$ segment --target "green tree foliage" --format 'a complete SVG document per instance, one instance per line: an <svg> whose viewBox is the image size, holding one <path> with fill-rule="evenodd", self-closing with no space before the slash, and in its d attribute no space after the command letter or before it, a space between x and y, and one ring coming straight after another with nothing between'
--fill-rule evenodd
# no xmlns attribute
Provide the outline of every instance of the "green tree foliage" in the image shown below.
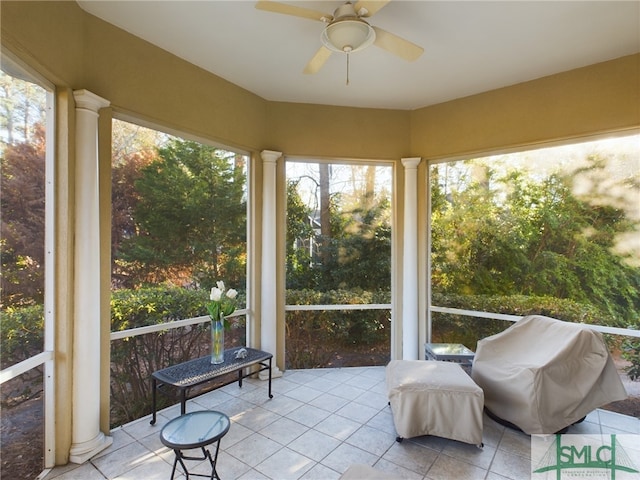
<svg viewBox="0 0 640 480"><path fill-rule="evenodd" d="M136 226L135 213L140 197L139 193L135 188L135 184L142 176L142 170L153 162L157 160L157 152L155 148L129 153L118 162L112 162L112 205L111 242L113 255L112 260L112 284L117 288L123 288L131 285L135 285L138 279L132 279L130 270L126 267L126 263L119 258L121 246L125 239L134 237L137 231Z"/></svg>
<svg viewBox="0 0 640 480"><path fill-rule="evenodd" d="M640 306L640 269L631 266L615 249L616 238L622 234L636 231L638 225L629 220L624 210L611 202L594 202L589 195L575 195L575 183L584 175L602 168L603 162L592 161L585 169L572 175L556 173L539 179L512 170L500 175L480 162L466 162L472 173L461 177L473 180L445 187L441 173L432 177L433 204L432 229L432 262L434 269L432 280L435 292L474 295L539 295L568 299L597 306L605 316L630 321L637 317Z"/></svg>
<svg viewBox="0 0 640 480"><path fill-rule="evenodd" d="M45 214L45 133L42 125L33 126L31 139L27 142L7 146L0 161L0 190L2 194L0 198L1 232L0 242L1 252L1 273L2 305L12 305L42 303L44 299Z"/></svg>
<svg viewBox="0 0 640 480"><path fill-rule="evenodd" d="M314 289L325 291L336 289L390 290L391 272L391 228L390 224L391 206L388 191L375 192L376 166L349 166L350 176L343 191L331 193L331 186L323 184L331 181L328 168L320 169L316 182L319 191L323 215L304 203L298 190L299 180L289 182L288 188L287 223L287 287Z"/></svg>
<svg viewBox="0 0 640 480"><path fill-rule="evenodd" d="M389 222L390 202L384 197L376 201L365 198L365 202L339 207L340 195L333 198L336 203L332 208L331 225L331 238L324 244L330 253L326 256L327 263L322 266L326 283L323 288L346 288L370 290L389 290L391 278L391 226ZM373 193L369 191L368 195L373 197Z"/></svg>
<svg viewBox="0 0 640 480"><path fill-rule="evenodd" d="M312 268L313 256L310 250L314 244L314 239L313 212L303 201L298 192L298 181L287 181L287 207L286 236L287 240L286 253L286 285L288 289L296 289L317 284L318 269Z"/></svg>
<svg viewBox="0 0 640 480"><path fill-rule="evenodd" d="M195 282L205 288L211 288L216 279L223 278L231 285L245 285L246 219L245 165L243 160L224 151L195 142L172 139L158 151L158 158L140 170L141 175L134 185L139 196L134 210L135 234L123 240L118 256L122 269L142 283L167 281L179 284Z"/></svg>
<svg viewBox="0 0 640 480"><path fill-rule="evenodd" d="M0 348L0 368L3 369L27 359L43 351L44 343L44 309L43 304L20 307L10 307L0 310L0 323L2 327L2 332Z"/></svg>

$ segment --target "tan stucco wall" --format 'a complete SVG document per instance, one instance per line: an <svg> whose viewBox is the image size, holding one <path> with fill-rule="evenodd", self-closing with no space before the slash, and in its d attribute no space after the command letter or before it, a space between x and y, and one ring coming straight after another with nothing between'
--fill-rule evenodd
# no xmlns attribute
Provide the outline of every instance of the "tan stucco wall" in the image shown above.
<svg viewBox="0 0 640 480"><path fill-rule="evenodd" d="M364 109L270 102L83 12L75 2L1 1L0 10L2 45L58 87L57 171L60 175L56 185L58 261L56 269L57 293L57 374L56 463L65 463L70 445L70 366L73 299L70 294L73 277L74 121L72 90L86 89L110 101L113 114L123 113L166 128L251 152L256 164L251 179L253 192L260 198L261 172L258 152L265 148L303 157L382 159L396 161L395 220L395 244L402 246L403 202L403 171L397 164L401 157L445 158L507 149L640 127L640 54L412 111ZM253 208L252 232L258 240L250 247L260 268L260 201ZM419 230L425 235L426 183L419 183ZM101 145L101 188L108 190L108 145ZM394 266L397 294L401 288L401 247L397 247ZM103 406L108 406L108 373L103 372ZM104 332L108 330L107 291L103 296ZM253 271L253 297L258 305L259 277ZM106 230L109 209L104 208L101 226ZM108 136L108 126L101 125L101 140ZM101 239L103 250L109 246L106 236ZM426 264L426 252L420 251L421 263ZM426 169L423 164L418 171L424 180ZM103 430L107 413L103 410Z"/></svg>
<svg viewBox="0 0 640 480"><path fill-rule="evenodd" d="M508 87L416 110L411 115L411 151L426 158L436 158L458 157L469 154L505 150L610 132L637 128L640 123L640 53Z"/></svg>
<svg viewBox="0 0 640 480"><path fill-rule="evenodd" d="M406 111L356 108L273 102L268 105L267 122L267 142L276 150L284 152L288 155L364 159L381 159L396 160L409 153L410 125L410 113Z"/></svg>

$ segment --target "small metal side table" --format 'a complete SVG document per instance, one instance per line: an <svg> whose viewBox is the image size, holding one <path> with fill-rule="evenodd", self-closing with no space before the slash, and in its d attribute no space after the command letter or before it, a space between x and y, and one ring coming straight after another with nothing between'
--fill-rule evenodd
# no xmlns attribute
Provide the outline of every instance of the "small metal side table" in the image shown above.
<svg viewBox="0 0 640 480"><path fill-rule="evenodd" d="M216 470L216 466L221 438L229 431L230 421L227 415L216 411L195 411L175 418L168 422L162 429L160 435L161 442L166 446L174 450L175 456L171 478L173 480L178 462L180 464L187 478L191 475L220 480ZM184 460L195 460L200 461L208 459L212 470L211 475L207 475L188 472ZM181 450L202 448L203 457L185 456ZM215 452L213 456L206 447L216 442Z"/></svg>
<svg viewBox="0 0 640 480"><path fill-rule="evenodd" d="M471 350L461 344L447 343L425 343L425 356L427 360L433 360L454 362L466 366L471 366L472 364L475 353Z"/></svg>

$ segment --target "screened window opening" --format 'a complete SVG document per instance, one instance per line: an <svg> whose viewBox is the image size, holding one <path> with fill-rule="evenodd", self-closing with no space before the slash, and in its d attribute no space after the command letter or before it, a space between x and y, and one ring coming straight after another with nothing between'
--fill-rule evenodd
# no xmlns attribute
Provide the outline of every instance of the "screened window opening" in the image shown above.
<svg viewBox="0 0 640 480"><path fill-rule="evenodd" d="M336 366L381 365L388 363L390 353L392 205L392 169L390 165L370 164L349 164L297 161L287 161L286 284L286 359L288 368L306 368Z"/></svg>
<svg viewBox="0 0 640 480"><path fill-rule="evenodd" d="M117 426L150 413L151 395L149 372L210 353L211 344L206 304L210 299L210 290L221 282L238 292L235 312L228 319L231 327L225 336L225 348L246 345L247 310L247 234L248 156L119 120L114 120L112 150L112 288L111 306L112 358L111 382L112 426ZM163 398L169 405L172 398ZM148 330L134 331L142 327Z"/></svg>
<svg viewBox="0 0 640 480"><path fill-rule="evenodd" d="M431 213L431 281L433 306L509 315L541 314L563 320L615 327L638 329L640 314L640 135L634 135L549 148L431 165L429 169ZM510 325L509 321L437 312L432 312L432 341L461 343L473 349L478 339L502 330ZM623 336L611 348L625 352ZM627 350L637 352L638 345Z"/></svg>

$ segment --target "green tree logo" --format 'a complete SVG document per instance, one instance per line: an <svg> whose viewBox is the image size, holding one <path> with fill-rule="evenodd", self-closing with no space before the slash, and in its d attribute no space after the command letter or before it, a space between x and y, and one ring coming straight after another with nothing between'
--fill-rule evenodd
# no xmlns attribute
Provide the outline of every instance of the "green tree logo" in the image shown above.
<svg viewBox="0 0 640 480"><path fill-rule="evenodd" d="M640 473L636 466L616 437L616 434L606 435L566 435L556 434L554 440L536 465L533 474L556 471L556 480L561 480L563 471L566 471L571 478L597 478L601 475L605 478L616 480L616 472L623 472L633 474L624 478L640 479Z"/></svg>

